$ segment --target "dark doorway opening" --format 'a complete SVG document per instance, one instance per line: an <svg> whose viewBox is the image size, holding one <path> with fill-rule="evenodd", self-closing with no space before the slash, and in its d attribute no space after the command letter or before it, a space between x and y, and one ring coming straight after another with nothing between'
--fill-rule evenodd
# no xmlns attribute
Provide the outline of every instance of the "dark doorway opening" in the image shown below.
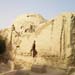
<svg viewBox="0 0 75 75"><path fill-rule="evenodd" d="M1 38L0 39L0 54L1 56L4 52L5 54L6 48L6 41Z"/></svg>

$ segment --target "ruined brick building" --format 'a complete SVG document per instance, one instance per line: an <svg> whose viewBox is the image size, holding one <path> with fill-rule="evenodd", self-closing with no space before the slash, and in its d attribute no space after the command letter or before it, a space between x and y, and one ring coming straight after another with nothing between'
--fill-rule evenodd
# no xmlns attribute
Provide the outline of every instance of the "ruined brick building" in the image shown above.
<svg viewBox="0 0 75 75"><path fill-rule="evenodd" d="M47 65L51 66L52 65L60 67L68 67L66 66L70 65L74 66L75 64L75 60L74 62L75 58L75 14L73 13L64 13L56 17L54 18L56 19L48 20L44 19L41 15L37 14L27 14L17 17L15 21L13 23L11 27L0 31L0 35L5 39L6 43L6 52L5 50L4 54L9 55L7 58L10 56L12 58L9 59L13 59L13 62L14 60L15 64L18 64L22 66L20 67L29 67L33 64L35 63L36 64ZM34 40L36 41L36 46L37 54L35 59L37 60L35 61L33 61L34 59L30 53L30 51L32 47Z"/></svg>

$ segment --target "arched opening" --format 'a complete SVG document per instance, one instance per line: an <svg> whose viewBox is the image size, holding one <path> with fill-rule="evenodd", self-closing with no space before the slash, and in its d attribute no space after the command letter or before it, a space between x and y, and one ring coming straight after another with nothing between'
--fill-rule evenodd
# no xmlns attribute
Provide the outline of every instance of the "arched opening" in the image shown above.
<svg viewBox="0 0 75 75"><path fill-rule="evenodd" d="M6 48L6 42L0 35L0 54L1 56L4 52L5 54Z"/></svg>

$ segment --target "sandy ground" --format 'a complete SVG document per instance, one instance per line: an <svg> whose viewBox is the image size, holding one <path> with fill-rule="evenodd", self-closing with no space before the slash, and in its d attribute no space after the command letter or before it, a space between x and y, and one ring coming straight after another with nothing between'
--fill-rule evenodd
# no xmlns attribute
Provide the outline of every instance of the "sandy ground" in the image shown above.
<svg viewBox="0 0 75 75"><path fill-rule="evenodd" d="M42 73L36 72L31 71L31 69L26 69L14 70L10 71L10 67L8 63L8 65L3 64L1 65L0 63L0 75L68 75L67 72L67 70L57 68L49 67L47 65L46 70L47 70L46 73ZM73 74L68 74L71 75L75 75L75 72L71 73ZM20 59L20 57L17 58ZM25 59L23 58L22 58L23 60ZM32 60L32 59L31 58L31 60ZM9 66L9 67L8 68L8 66Z"/></svg>
<svg viewBox="0 0 75 75"><path fill-rule="evenodd" d="M30 70L16 70L4 73L5 74L0 74L1 75L66 75L66 71L61 69L48 68L47 67L47 72L45 73L39 73L33 72Z"/></svg>

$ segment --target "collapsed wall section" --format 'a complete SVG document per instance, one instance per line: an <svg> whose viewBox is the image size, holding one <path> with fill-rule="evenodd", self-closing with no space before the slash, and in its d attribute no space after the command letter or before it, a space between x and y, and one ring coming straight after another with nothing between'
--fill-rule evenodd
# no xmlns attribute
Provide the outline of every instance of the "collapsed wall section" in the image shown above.
<svg viewBox="0 0 75 75"><path fill-rule="evenodd" d="M72 19L72 13L67 13L60 15L55 18L56 19L49 20L47 21L42 18L38 17L35 16L37 15L32 14L26 15L19 18L15 21L10 29L7 30L9 31L4 32L3 31L1 35L7 38L7 49L8 47L7 51L11 53L10 54L14 59L14 61L16 65L20 65L23 68L27 66L28 68L33 64L37 64L53 66L53 65L59 67L67 67L67 63L68 64L70 65L68 59L69 61L69 58L72 54L74 50L74 45L71 45L74 40L72 36L75 36L73 35L72 35L75 29L73 31L74 26L72 28L72 25L74 25L74 20L73 22ZM37 54L35 58L34 59L30 52L33 46L34 40L36 41L35 46L35 50L36 48ZM70 61L75 59L70 58L72 59ZM32 20L34 19L36 18L36 20ZM37 16L39 16L38 14ZM7 35L8 33L8 37ZM33 54L33 51L32 52Z"/></svg>

